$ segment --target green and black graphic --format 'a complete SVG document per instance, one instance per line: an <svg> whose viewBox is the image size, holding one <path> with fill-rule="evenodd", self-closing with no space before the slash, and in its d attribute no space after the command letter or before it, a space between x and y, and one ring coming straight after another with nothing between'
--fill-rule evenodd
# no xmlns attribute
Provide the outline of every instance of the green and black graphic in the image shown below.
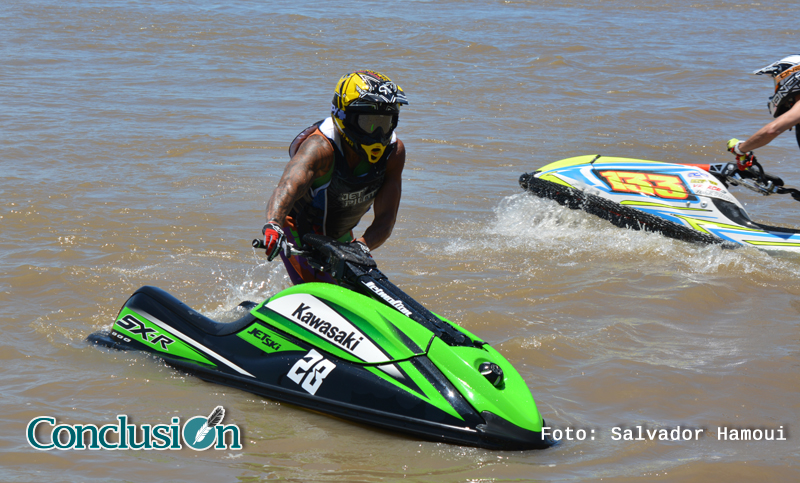
<svg viewBox="0 0 800 483"><path fill-rule="evenodd" d="M305 235L302 255L333 275L341 285L309 283L291 287L261 303L243 302L251 311L235 322L221 323L201 315L161 289L147 286L138 289L126 303L110 331L90 335L89 341L123 350L140 350L154 353L171 365L204 379L355 421L412 434L428 439L499 449L522 449L547 448L553 442L542 433L543 421L525 381L501 354L472 334L423 307L389 281L370 256L354 246L316 235ZM189 429L199 434L215 420L215 413ZM191 441L200 448L210 444L210 430Z"/></svg>

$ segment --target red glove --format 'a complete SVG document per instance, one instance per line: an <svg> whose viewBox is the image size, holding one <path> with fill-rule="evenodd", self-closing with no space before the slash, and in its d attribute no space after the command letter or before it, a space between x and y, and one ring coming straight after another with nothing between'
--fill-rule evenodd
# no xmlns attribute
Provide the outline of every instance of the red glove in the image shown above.
<svg viewBox="0 0 800 483"><path fill-rule="evenodd" d="M268 261L272 261L281 251L286 249L287 244L284 232L280 226L275 221L270 221L264 225L263 229L264 239L264 244L266 248L266 253L268 257Z"/></svg>
<svg viewBox="0 0 800 483"><path fill-rule="evenodd" d="M748 152L743 155L737 155L736 158L737 162L737 166L740 171L743 171L752 166L755 158L752 152Z"/></svg>

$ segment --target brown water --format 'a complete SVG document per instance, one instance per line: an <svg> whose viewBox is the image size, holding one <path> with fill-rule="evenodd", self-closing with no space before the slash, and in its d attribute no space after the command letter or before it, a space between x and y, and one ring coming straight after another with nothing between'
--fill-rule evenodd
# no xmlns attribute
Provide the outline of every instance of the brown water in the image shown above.
<svg viewBox="0 0 800 483"><path fill-rule="evenodd" d="M519 192L518 175L564 157L593 153L670 161L708 162L728 159L723 146L729 137L746 137L769 119L765 106L771 82L747 73L793 52L797 34L788 22L798 5L788 0L755 4L661 0L634 6L602 1L287 2L238 2L226 6L194 1L126 2L10 1L0 7L0 48L5 62L0 74L0 316L3 328L0 412L0 481L539 481L796 481L800 476L797 425L800 408L800 257L691 245L620 228ZM100 351L84 343L86 335L109 326L128 295L141 285L158 285L204 313L223 320L242 299L261 300L289 285L283 267L248 248L263 223L263 210L287 160L287 145L302 128L326 115L336 80L344 73L366 66L386 73L405 89L410 101L397 131L409 151L399 219L391 240L374 254L384 272L415 298L493 344L522 372L546 420L556 428L594 430L595 440L567 441L542 452L498 452L427 442L346 422L188 377L145 355ZM68 424L107 424L123 413L139 424L208 414L216 404L227 408L226 422L239 424L245 435L243 451L36 451L25 441L26 424L45 414ZM755 219L800 226L797 202L734 191ZM800 184L797 148L788 134L759 152L761 162L792 184ZM689 441L614 441L612 429L705 428L705 436ZM717 427L784 429L787 441L720 442Z"/></svg>

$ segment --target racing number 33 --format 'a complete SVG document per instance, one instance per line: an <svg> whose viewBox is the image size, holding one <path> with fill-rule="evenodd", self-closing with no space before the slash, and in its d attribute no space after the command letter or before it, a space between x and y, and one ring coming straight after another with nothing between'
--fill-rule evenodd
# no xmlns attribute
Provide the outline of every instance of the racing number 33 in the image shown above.
<svg viewBox="0 0 800 483"><path fill-rule="evenodd" d="M287 377L299 385L305 390L313 395L317 392L323 381L337 365L326 359L314 349L311 349L305 356L297 361L287 374Z"/></svg>
<svg viewBox="0 0 800 483"><path fill-rule="evenodd" d="M688 192L682 180L679 176L638 172L616 171L599 171L598 174L607 181L613 191L620 192L630 192L670 199L684 199L688 198Z"/></svg>

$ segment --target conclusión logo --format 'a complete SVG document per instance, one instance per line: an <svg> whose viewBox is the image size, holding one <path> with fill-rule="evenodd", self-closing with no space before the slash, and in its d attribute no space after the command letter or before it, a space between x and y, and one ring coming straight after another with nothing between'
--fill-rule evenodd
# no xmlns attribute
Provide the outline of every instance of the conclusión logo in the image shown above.
<svg viewBox="0 0 800 483"><path fill-rule="evenodd" d="M217 406L208 417L196 416L189 419L181 426L179 417L171 417L171 424L143 425L128 424L128 415L117 415L117 423L104 425L98 428L95 424L56 424L56 417L40 416L33 419L27 425L26 436L28 443L35 449L45 451L54 449L69 450L181 450L185 445L194 450L201 451L212 447L216 450L241 450L242 446L240 441L241 433L236 424L221 424L225 414L223 406ZM229 437L230 444L226 443L226 433Z"/></svg>

